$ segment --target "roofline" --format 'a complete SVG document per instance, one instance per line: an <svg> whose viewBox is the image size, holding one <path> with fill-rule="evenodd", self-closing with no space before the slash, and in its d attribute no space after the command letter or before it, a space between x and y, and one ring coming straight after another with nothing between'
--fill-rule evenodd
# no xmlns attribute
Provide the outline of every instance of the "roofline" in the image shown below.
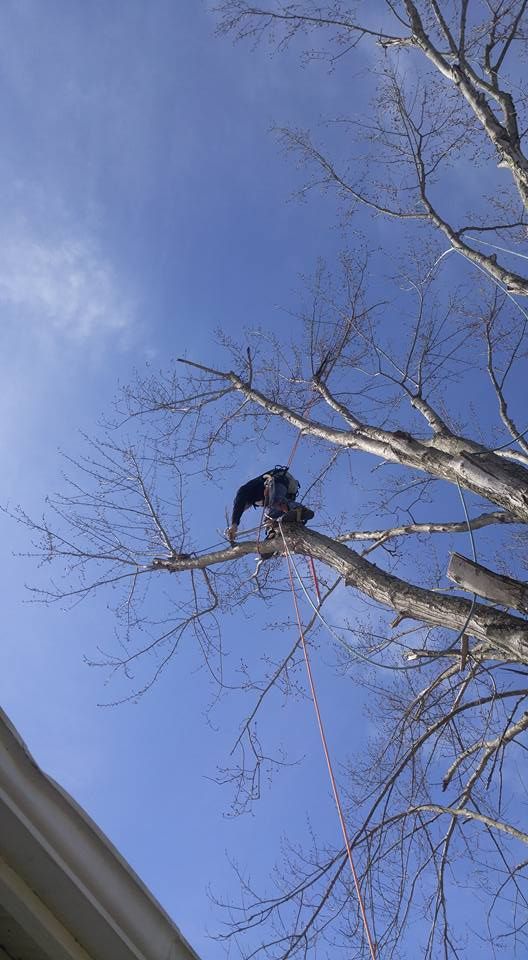
<svg viewBox="0 0 528 960"><path fill-rule="evenodd" d="M5 713L0 707L0 815L9 818L9 836L18 830L22 831L26 850L31 849L30 859L63 878L73 892L73 904L60 903L63 924L90 953L90 944L83 941L82 936L96 943L113 939L115 956L118 944L120 956L144 960L200 960L164 909L98 826L64 789L40 769L23 740ZM0 849L7 862L23 875L27 861L12 863L21 847L12 841L12 850ZM40 889L34 877L26 876L26 880L43 902L53 909L57 907L50 900L49 884Z"/></svg>

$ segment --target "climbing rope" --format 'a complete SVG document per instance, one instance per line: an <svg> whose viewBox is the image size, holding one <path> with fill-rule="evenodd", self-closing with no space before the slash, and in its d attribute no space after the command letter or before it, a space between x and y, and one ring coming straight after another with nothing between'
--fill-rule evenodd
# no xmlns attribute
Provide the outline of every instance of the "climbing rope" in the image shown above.
<svg viewBox="0 0 528 960"><path fill-rule="evenodd" d="M293 576L291 561L288 550L286 550L286 557L290 583L300 640L305 662L309 686L324 754L340 824L362 918L364 929L372 960L376 960L376 946L371 933L366 912L358 876L355 868L350 840L348 835L338 788L334 773L314 680L304 630L302 625ZM313 560L311 557L314 579L314 586L320 603L320 592Z"/></svg>
<svg viewBox="0 0 528 960"><path fill-rule="evenodd" d="M288 469L291 465L303 434L303 428L299 428L298 433L291 450L289 458L287 462ZM317 398L315 394L310 398L302 414L303 418L307 417Z"/></svg>
<svg viewBox="0 0 528 960"><path fill-rule="evenodd" d="M289 556L295 575L304 594L315 615L327 631L339 644L343 646L352 659L361 660L377 669L383 669L393 671L409 671L422 668L422 663L401 665L393 664L383 664L350 645L328 622L323 616L320 611L321 600L317 585L315 588L318 599L318 606L314 603L308 592L285 540L282 528L281 530L284 544L285 552ZM309 555L307 559L311 569L315 587L317 581L313 558Z"/></svg>
<svg viewBox="0 0 528 960"><path fill-rule="evenodd" d="M528 321L528 312L518 302L506 287L495 278L487 269L476 263L463 251L459 250L454 247L450 247L442 253L435 262L432 269L436 267L441 260L449 254L453 252L457 253L465 258L468 262L474 266L485 276L494 283L496 287L504 293L519 311L526 321ZM528 427L519 434L500 446L489 450L490 453L495 453L508 448L512 444L523 438L528 432ZM491 244L470 237L470 239L509 253L513 255L528 259L528 256Z"/></svg>
<svg viewBox="0 0 528 960"><path fill-rule="evenodd" d="M291 555L284 534L280 520L278 526L282 538L299 637L305 663L309 687L324 755L333 795L362 919L364 931L372 960L377 960L377 946L371 933L360 884L352 853L352 848L348 833L339 791L336 780L314 680L307 643L300 613L294 576L294 572L314 611L333 636L341 642L344 642L324 619L320 613L321 595L313 556L308 555L308 563L313 581L317 607L311 600ZM456 480L464 511L475 560L476 552L472 529L460 483ZM287 465L290 468L304 431L300 428L291 450ZM476 601L475 593L466 621L456 640L464 637L465 630L471 619ZM528 315L507 290L504 291L528 320ZM302 414L306 417L316 399L314 395L310 400ZM260 532L264 515L263 510L258 532L257 543L260 539ZM360 657L371 662L369 657ZM482 268L476 265L483 272Z"/></svg>
<svg viewBox="0 0 528 960"><path fill-rule="evenodd" d="M283 540L291 590L299 634L299 638L303 652L310 691L334 799L344 841L364 928L365 935L369 948L371 960L376 960L376 946L371 933L358 877L353 860L352 849L345 821L340 795L334 773L327 739L321 713L307 645L301 619L293 575L293 562L284 535L281 521L278 526ZM308 562L312 576L317 603L321 606L321 595L313 557L309 554ZM303 432L300 428L289 457L287 464L290 468ZM312 397L304 411L303 416L307 415L316 398ZM297 569L295 568L296 575L300 579Z"/></svg>
<svg viewBox="0 0 528 960"><path fill-rule="evenodd" d="M302 437L303 429L299 428L297 436L292 446L287 464L287 469L289 469L291 465L299 444ZM260 553L259 546L261 537L261 533L266 506L265 502L261 513L260 522L258 527L257 540L257 552ZM303 411L303 419L307 416L315 402L317 398L315 393L310 399Z"/></svg>
<svg viewBox="0 0 528 960"><path fill-rule="evenodd" d="M469 235L467 235L467 239L471 241L500 251L505 252L513 256L528 260L528 255L510 249L499 245L497 245Z"/></svg>

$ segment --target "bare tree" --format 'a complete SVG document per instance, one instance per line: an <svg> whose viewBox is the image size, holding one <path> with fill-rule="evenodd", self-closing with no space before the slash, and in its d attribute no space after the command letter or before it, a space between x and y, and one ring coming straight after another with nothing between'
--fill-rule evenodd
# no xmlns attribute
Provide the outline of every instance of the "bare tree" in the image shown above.
<svg viewBox="0 0 528 960"><path fill-rule="evenodd" d="M222 343L231 360L222 370L184 359L175 370L132 383L118 402L119 419L100 441L90 441L86 459L71 464L70 490L50 500L51 516L39 523L19 513L36 535L40 560L66 563L65 583L53 583L36 595L48 601L87 598L97 590L110 589L123 630L123 649L98 658L115 671L144 679L124 696L135 696L151 685L187 635L191 636L219 690L237 687L223 654L222 623L238 608L277 601L287 585L287 573L280 558L268 565L257 587L247 562L277 550L277 542L258 539L251 531L234 547L225 542L207 547L192 540L192 487L220 477L235 448L251 435L277 435L277 421L300 433L315 465L307 498L322 507L316 528L284 527L285 548L295 558L313 556L320 569L324 601L309 611L308 633L334 650L337 666L371 691L379 731L374 741L354 750L354 765L344 783L353 841L381 955L397 956L417 915L430 918L423 955L463 956L463 936L450 912L455 888L476 882L490 912L489 930L478 929L496 946L507 935L524 944L525 868L521 847L528 838L518 821L516 751L522 747L527 720L528 625L517 557L528 514L528 466L514 411L501 419L503 399L521 358L517 314L506 296L479 290L480 320L469 319L468 296L445 300L444 286L427 261L422 264L424 279L408 275L407 325L394 337L387 319L398 303L368 306L364 258L346 257L337 291L321 269L315 277L302 340L311 349L285 354L266 338L253 350ZM251 932L256 922L283 932L266 934L264 952L278 958L309 951L323 938L354 943L359 957L365 949L343 851L321 848L316 837L311 855L292 856L280 895L234 915L234 930ZM269 752L256 731L256 719L272 689L296 693L301 685L299 640L295 634L282 660L250 665L238 686L254 691L254 703L236 738L234 760L218 776L234 787L233 810L243 811L259 796L261 775L285 761ZM468 542L479 536L476 564L485 562L508 595L467 597L448 586L446 540ZM459 426L470 413L458 381L487 383L497 402L496 422L475 422L479 440ZM373 465L363 498L335 514L325 503L328 488L346 491L362 452ZM330 600L344 586L354 593L356 613L337 625ZM453 517L438 516L449 484L458 493ZM504 899L516 903L515 919L505 925ZM377 526L361 524L362 517L377 517ZM504 565L504 536L512 551Z"/></svg>
<svg viewBox="0 0 528 960"><path fill-rule="evenodd" d="M256 40L270 34L280 48L297 39L313 40L311 55L326 55L331 62L353 54L361 43L379 49L377 65L368 74L378 74L378 86L369 118L353 113L337 120L346 133L350 163L332 159L305 130L281 130L285 143L313 167L314 176L309 185L335 185L350 210L366 204L377 215L431 225L444 235L450 247L513 292L528 295L528 276L510 267L504 245L510 247L526 237L526 210L528 203L528 161L524 145L528 126L525 72L527 33L525 0L478 3L467 0L420 0L382 0L374 5L309 2L253 4L245 0L225 0L219 7L222 17L218 31ZM464 165L471 184L471 206L458 208L455 216L437 184L447 181L454 166ZM508 172L509 184L492 173L494 165Z"/></svg>
<svg viewBox="0 0 528 960"><path fill-rule="evenodd" d="M302 598L308 590L301 557L316 560L323 599L306 603L306 635L314 647L323 644L352 684L367 689L373 734L351 744L349 767L342 779L350 836L380 958L404 956L459 958L472 955L483 940L492 954L527 950L527 832L521 818L527 795L517 756L526 749L528 653L525 574L528 513L528 444L524 409L516 404L525 370L527 312L511 293L528 293L528 281L501 257L480 252L481 237L511 250L524 236L528 170L522 147L525 100L522 77L511 71L520 90L514 98L504 72L511 56L525 50L525 3L388 3L361 20L342 5L278 4L268 11L239 0L223 3L223 29L254 37L275 29L280 44L312 30L330 38L329 56L353 55L359 41L377 43L384 66L377 119L343 124L346 130L362 129L375 152L353 180L302 132L283 131L285 140L355 207L403 221L409 234L402 258L359 242L331 275L322 264L304 288L291 348L265 331L248 330L236 344L219 335L217 366L186 356L167 372L139 377L118 398L115 415L98 440L87 440L86 458L70 462L69 483L41 521L16 513L33 532L37 558L62 570L62 577L35 590L36 599L74 603L106 589L119 619L121 646L93 659L135 682L116 696L136 696L150 686L189 636L218 691L245 690L252 703L236 734L233 755L218 777L233 787L233 811L245 811L259 796L261 777L284 763L255 724L271 697L302 691L300 643L284 601L289 577L282 555L265 565L257 581L250 575L256 556L287 554ZM367 949L344 849L313 836L310 849L287 849L272 890L258 891L241 875L241 902L226 904L232 918L224 936L242 938L244 954L282 958L346 949L349 956L365 957ZM263 540L255 526L233 547L220 535L212 546L194 539L193 521L209 481L219 491L242 445L250 441L263 462L271 439L290 446L300 434L311 472L304 495L319 511L312 527L283 526L283 540ZM282 656L248 661L234 672L223 648L228 617L260 607L292 633ZM478 154L484 173L473 219L455 223L437 186L455 181ZM486 197L498 161L509 173L511 187L501 202ZM402 57L421 55L414 92L403 79ZM472 264L458 271L445 255L445 239ZM469 919L457 903L470 890L480 910ZM345 619L336 617L336 596L347 605Z"/></svg>

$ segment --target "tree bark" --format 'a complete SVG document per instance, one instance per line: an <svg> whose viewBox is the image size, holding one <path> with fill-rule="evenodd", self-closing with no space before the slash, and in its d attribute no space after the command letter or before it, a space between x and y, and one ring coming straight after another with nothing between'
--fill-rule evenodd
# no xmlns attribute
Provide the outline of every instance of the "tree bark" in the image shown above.
<svg viewBox="0 0 528 960"><path fill-rule="evenodd" d="M457 483L508 511L521 522L528 522L528 470L521 465L507 461L488 449L467 438L450 434L436 433L431 440L418 440L405 431L388 431L378 427L358 422L357 428L344 430L311 420L267 396L232 371L219 371L184 359L180 361L231 382L235 389L273 415L278 416L307 435L350 449L358 449L375 455L388 462L398 463L452 483Z"/></svg>
<svg viewBox="0 0 528 960"><path fill-rule="evenodd" d="M326 564L342 576L347 586L355 587L363 594L396 612L400 616L435 626L465 633L486 644L490 657L528 663L528 622L523 619L465 599L446 595L405 581L385 571L343 544L311 529L293 524L283 527L288 548L294 553L309 556ZM181 572L194 569L203 569L216 564L239 559L253 553L267 555L280 549L280 541L276 540L260 542L250 541L213 553L190 559L168 558L154 562L153 569L164 569L170 572Z"/></svg>
<svg viewBox="0 0 528 960"><path fill-rule="evenodd" d="M474 593L491 601L528 614L528 585L512 578L497 573L457 553L452 553L448 567L447 576L467 592Z"/></svg>

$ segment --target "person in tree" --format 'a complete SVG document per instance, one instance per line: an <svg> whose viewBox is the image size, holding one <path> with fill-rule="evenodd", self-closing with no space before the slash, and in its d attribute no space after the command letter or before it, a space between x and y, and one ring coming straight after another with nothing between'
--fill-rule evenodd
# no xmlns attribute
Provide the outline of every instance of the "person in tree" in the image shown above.
<svg viewBox="0 0 528 960"><path fill-rule="evenodd" d="M251 506L265 506L265 525L269 528L273 525L273 521L281 520L287 522L296 522L305 523L314 516L314 512L295 500L300 484L289 472L286 466L275 466L272 470L248 481L237 490L233 504L231 524L225 532L231 544L235 542L236 535L243 512Z"/></svg>

